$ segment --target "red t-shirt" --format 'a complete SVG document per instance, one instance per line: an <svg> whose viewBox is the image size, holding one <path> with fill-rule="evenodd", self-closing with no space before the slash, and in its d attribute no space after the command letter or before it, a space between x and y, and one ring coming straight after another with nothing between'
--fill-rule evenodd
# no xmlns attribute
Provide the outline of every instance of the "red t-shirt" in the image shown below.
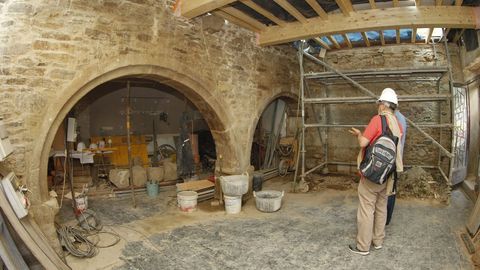
<svg viewBox="0 0 480 270"><path fill-rule="evenodd" d="M363 133L363 137L367 138L370 142L369 145L370 145L381 135L382 131L381 119L380 115L373 116ZM400 130L401 132L402 128L401 124L397 121ZM388 117L387 122L389 125L388 121Z"/></svg>

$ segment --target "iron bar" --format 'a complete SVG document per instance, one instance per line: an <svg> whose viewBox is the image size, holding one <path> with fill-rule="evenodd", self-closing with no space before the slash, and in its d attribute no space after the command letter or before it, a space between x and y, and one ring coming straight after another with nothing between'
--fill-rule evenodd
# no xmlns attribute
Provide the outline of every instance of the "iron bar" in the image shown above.
<svg viewBox="0 0 480 270"><path fill-rule="evenodd" d="M328 69L336 73L341 77L350 82L350 83L358 88L369 96L376 98L379 98L375 94L368 89L358 83L328 64L321 60L305 52L301 52L305 56L311 60L317 63L322 65ZM451 153L441 145L432 137L424 131L417 125L412 121L405 116L406 121L412 126L414 127L426 137L430 140L445 153L448 157L452 158L453 154ZM303 69L303 65L302 67L301 73L302 79L304 74ZM302 106L304 102L302 99ZM303 120L303 115L302 118Z"/></svg>
<svg viewBox="0 0 480 270"><path fill-rule="evenodd" d="M440 173L443 177L448 185L449 183L450 185L450 181L449 179L441 167L442 166L438 166L438 169Z"/></svg>
<svg viewBox="0 0 480 270"><path fill-rule="evenodd" d="M328 164L328 162L324 162L320 164L319 164L306 172L305 171L305 176L311 173L319 168L320 168Z"/></svg>
<svg viewBox="0 0 480 270"><path fill-rule="evenodd" d="M355 103L370 103L375 101L378 99L371 97L330 97L326 98L305 98L305 103L326 104L334 104ZM451 98L451 95L445 94L437 94L435 95L417 95L415 96L411 95L405 96L398 96L399 101L408 102L443 101L445 101Z"/></svg>

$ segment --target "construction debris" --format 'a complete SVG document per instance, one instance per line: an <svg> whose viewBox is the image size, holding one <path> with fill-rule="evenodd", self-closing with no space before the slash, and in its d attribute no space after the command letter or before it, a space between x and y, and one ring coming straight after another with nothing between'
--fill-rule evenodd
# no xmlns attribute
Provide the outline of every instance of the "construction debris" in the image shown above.
<svg viewBox="0 0 480 270"><path fill-rule="evenodd" d="M450 195L450 188L444 181L440 180L436 180L431 174L420 167L415 166L400 175L399 179L397 184L398 196L402 198L410 197L423 199L432 198L448 203Z"/></svg>
<svg viewBox="0 0 480 270"><path fill-rule="evenodd" d="M309 190L314 191L318 191L326 189L346 190L351 189L355 189L357 185L358 181L358 177L354 175L330 174L323 175L319 174L310 174L307 178L308 183L309 187Z"/></svg>

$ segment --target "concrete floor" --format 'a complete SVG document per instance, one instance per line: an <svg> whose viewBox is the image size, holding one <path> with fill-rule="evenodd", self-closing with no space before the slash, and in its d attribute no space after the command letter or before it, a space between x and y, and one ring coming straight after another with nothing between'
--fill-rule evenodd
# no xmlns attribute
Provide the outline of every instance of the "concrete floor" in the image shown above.
<svg viewBox="0 0 480 270"><path fill-rule="evenodd" d="M409 200L397 200L393 221L387 228L387 236L382 250L374 251L364 257L350 253L346 247L355 240L357 198L355 190L340 191L326 190L304 194L286 193L281 211L268 214L256 211L253 199L249 200L238 215L226 215L221 207L211 207L209 201L199 204L198 211L191 213L182 213L175 208L174 190L160 192L159 197L154 199L137 195L138 207L133 209L131 197L112 199L90 199L89 206L106 225L105 230L118 232L123 239L113 247L101 249L99 255L90 259L78 259L68 255L67 260L72 269L373 269L462 269L474 269L459 234L465 230L465 222L473 206L460 191L453 191L451 204L447 206L431 201ZM289 190L289 178L277 178L267 182L264 187ZM65 220L72 217L68 209L61 214ZM102 244L108 244L112 239L102 234Z"/></svg>

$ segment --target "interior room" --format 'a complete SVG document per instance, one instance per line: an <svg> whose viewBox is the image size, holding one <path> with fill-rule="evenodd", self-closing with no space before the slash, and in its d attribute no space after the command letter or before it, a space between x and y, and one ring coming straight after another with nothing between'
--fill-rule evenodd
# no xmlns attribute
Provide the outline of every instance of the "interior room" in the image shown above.
<svg viewBox="0 0 480 270"><path fill-rule="evenodd" d="M1 228L0 269L372 269L480 269L480 143L479 93L480 56L478 22L479 0L331 0L190 0L48 1L0 0L0 222Z"/></svg>

